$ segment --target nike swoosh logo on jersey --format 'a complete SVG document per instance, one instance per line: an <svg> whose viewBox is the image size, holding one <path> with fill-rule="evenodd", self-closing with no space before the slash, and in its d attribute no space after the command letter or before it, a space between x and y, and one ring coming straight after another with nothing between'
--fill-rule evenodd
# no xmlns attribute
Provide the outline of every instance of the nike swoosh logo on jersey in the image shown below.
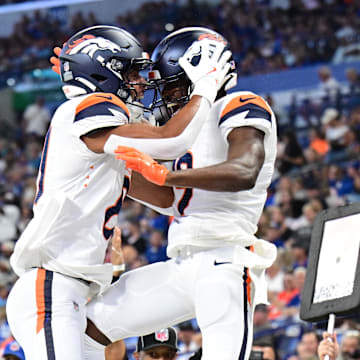
<svg viewBox="0 0 360 360"><path fill-rule="evenodd" d="M97 96L97 97L104 98L110 100L112 100L112 96L98 95Z"/></svg>
<svg viewBox="0 0 360 360"><path fill-rule="evenodd" d="M256 99L256 97L245 98L245 99L240 97L239 100L241 102L246 102L250 100Z"/></svg>
<svg viewBox="0 0 360 360"><path fill-rule="evenodd" d="M214 266L225 264L232 264L232 262L218 262L215 260L214 262Z"/></svg>

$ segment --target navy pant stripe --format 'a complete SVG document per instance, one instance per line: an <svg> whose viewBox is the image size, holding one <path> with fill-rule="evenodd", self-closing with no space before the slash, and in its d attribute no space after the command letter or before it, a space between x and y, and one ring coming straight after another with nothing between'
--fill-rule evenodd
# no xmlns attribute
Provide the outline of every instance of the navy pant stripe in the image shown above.
<svg viewBox="0 0 360 360"><path fill-rule="evenodd" d="M247 273L248 269L244 266L243 285L243 296L244 316L244 332L241 350L240 353L239 360L244 360L247 346L248 330L248 311L247 290L247 280L248 276Z"/></svg>
<svg viewBox="0 0 360 360"><path fill-rule="evenodd" d="M44 288L45 306L45 311L44 328L48 360L55 360L55 352L53 339L52 328L51 321L52 323L52 292L53 272L49 271L46 271Z"/></svg>

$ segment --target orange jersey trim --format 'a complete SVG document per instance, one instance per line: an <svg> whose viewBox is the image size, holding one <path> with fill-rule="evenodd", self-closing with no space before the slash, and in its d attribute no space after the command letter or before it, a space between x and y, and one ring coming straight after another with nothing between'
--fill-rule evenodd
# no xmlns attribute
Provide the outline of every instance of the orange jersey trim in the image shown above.
<svg viewBox="0 0 360 360"><path fill-rule="evenodd" d="M247 94L249 95L244 95L238 96L232 99L225 107L222 112L220 117L222 118L233 110L249 104L253 104L258 106L270 113L271 113L271 109L270 108L267 104L260 96L253 94Z"/></svg>
<svg viewBox="0 0 360 360"><path fill-rule="evenodd" d="M249 269L247 269L246 289L247 293L247 299L250 306L251 306L252 301L251 300L251 286L252 278L251 278ZM249 247L249 251L254 252L254 248L252 245Z"/></svg>
<svg viewBox="0 0 360 360"><path fill-rule="evenodd" d="M78 104L75 111L75 115L76 115L86 108L90 107L99 103L105 102L109 102L114 104L118 106L124 110L126 114L130 117L130 113L127 107L124 103L124 102L114 95L109 93L95 93L97 94L92 94Z"/></svg>
<svg viewBox="0 0 360 360"><path fill-rule="evenodd" d="M37 318L36 333L39 333L44 326L45 316L45 291L44 293L45 280L46 270L44 269L40 269L40 267L37 271L36 286L36 300L37 314Z"/></svg>

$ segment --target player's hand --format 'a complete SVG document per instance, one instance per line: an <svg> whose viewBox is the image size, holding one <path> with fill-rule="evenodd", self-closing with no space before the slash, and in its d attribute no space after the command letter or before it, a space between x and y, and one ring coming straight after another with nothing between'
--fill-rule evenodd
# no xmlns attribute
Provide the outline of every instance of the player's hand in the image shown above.
<svg viewBox="0 0 360 360"><path fill-rule="evenodd" d="M195 42L190 46L183 56L179 58L179 64L184 70L186 74L195 86L193 94L200 95L206 97L210 102L214 102L217 92L223 83L223 81L230 68L230 64L228 62L231 56L231 51L223 51L226 45L225 42L216 40L203 39ZM198 65L192 65L191 60L200 54L200 59Z"/></svg>
<svg viewBox="0 0 360 360"><path fill-rule="evenodd" d="M119 227L115 226L111 242L112 247L111 256L111 261L112 265L120 265L124 264L124 259L122 251L122 246L121 231Z"/></svg>
<svg viewBox="0 0 360 360"><path fill-rule="evenodd" d="M126 161L126 166L131 169L142 174L147 180L155 184L160 185L164 185L167 175L170 171L163 165L161 165L154 160L148 155L134 148L123 146L118 146L115 152L117 154L116 158L122 160Z"/></svg>
<svg viewBox="0 0 360 360"><path fill-rule="evenodd" d="M60 75L60 58L59 60L60 53L62 49L59 47L55 47L53 50L53 51L55 55L50 58L50 62L52 65L52 70L58 74Z"/></svg>
<svg viewBox="0 0 360 360"><path fill-rule="evenodd" d="M323 339L320 343L318 347L318 355L320 360L324 360L326 355L328 355L330 359L331 360L335 360L337 357L339 353L339 346L337 342L336 334L335 333L332 335L324 331L323 335Z"/></svg>

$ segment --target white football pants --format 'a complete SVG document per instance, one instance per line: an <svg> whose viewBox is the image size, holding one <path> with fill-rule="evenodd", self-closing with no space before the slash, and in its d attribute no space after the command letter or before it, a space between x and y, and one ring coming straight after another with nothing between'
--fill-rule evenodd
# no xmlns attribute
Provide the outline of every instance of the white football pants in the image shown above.
<svg viewBox="0 0 360 360"><path fill-rule="evenodd" d="M85 308L89 289L87 285L79 280L46 270L34 268L27 272L18 279L10 293L7 303L7 317L13 335L23 348L27 360L79 360L84 359L84 334L86 327L86 312Z"/></svg>
<svg viewBox="0 0 360 360"><path fill-rule="evenodd" d="M144 335L179 323L196 317L202 334L203 360L240 360L248 359L251 350L253 307L252 302L254 291L247 269L240 265L232 264L233 248L219 248L212 250L196 253L188 257L179 258L146 266L126 273L102 295L93 299L87 306L87 315L102 332L112 341L132 336ZM104 359L101 353L96 356L96 350L87 349L88 360Z"/></svg>

